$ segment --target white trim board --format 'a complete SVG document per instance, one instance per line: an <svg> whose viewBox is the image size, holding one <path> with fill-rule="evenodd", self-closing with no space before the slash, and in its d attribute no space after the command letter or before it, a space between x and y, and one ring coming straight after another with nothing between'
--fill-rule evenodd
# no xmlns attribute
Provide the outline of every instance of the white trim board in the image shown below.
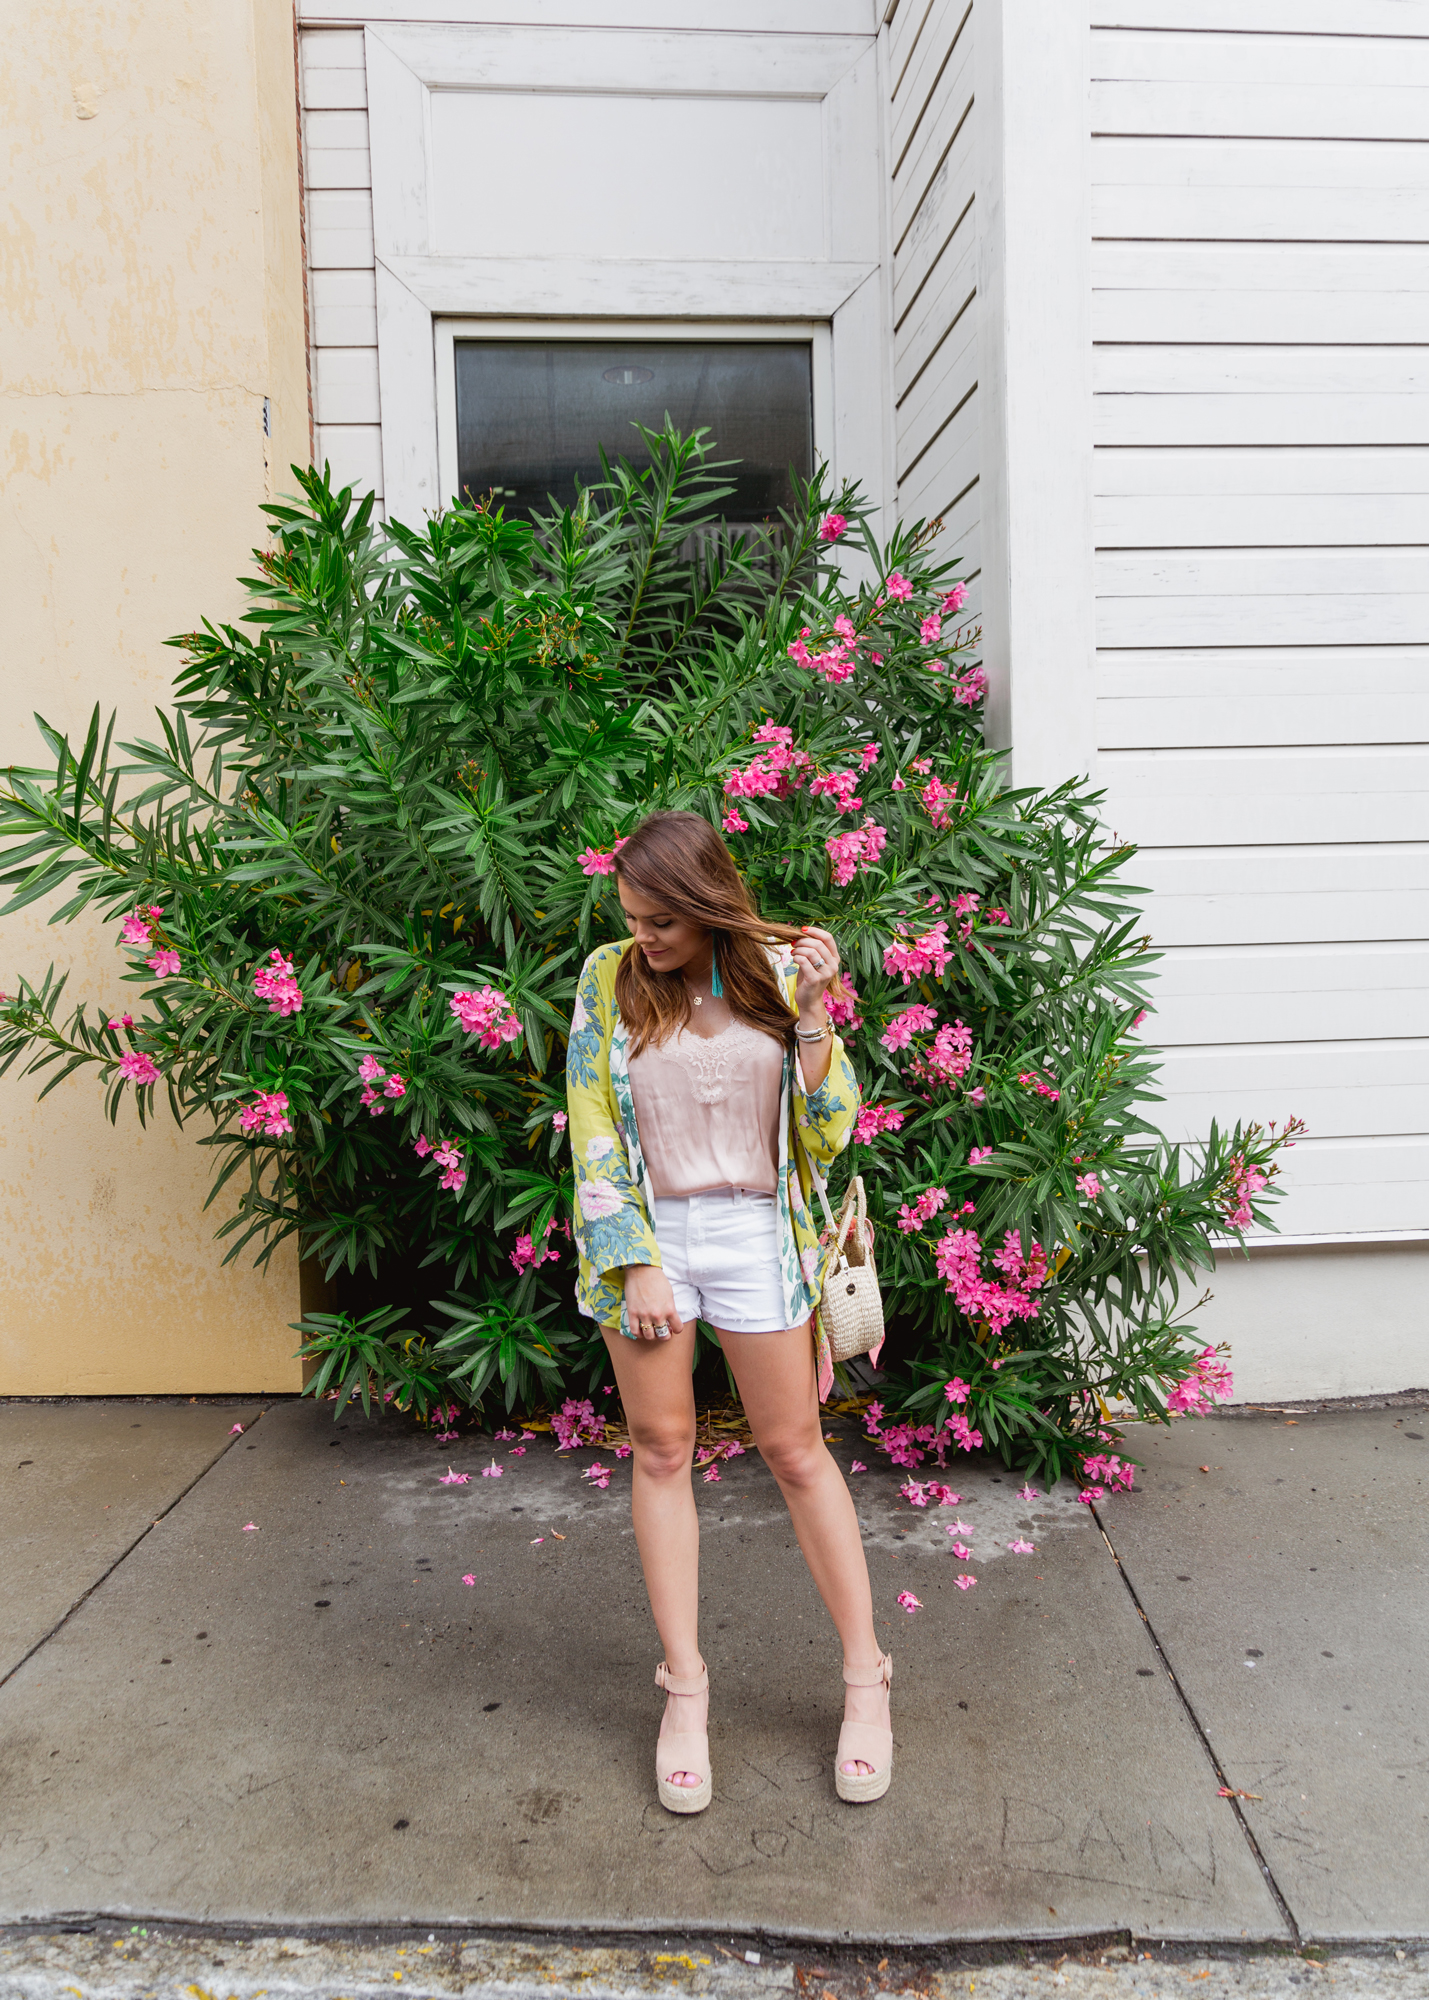
<svg viewBox="0 0 1429 2000"><path fill-rule="evenodd" d="M370 25L365 29L385 501L393 516L412 522L441 505L456 473L439 435L449 420L438 389L438 324L453 319L495 326L537 320L548 338L562 322L585 334L605 322L634 338L640 327L682 323L686 337L764 337L789 322L822 327L829 343L821 405L816 392L816 440L835 472L860 477L877 516L889 501L888 397L867 394L888 372L887 288L879 280L886 236L877 48L873 36L829 35L447 24L439 27ZM529 256L469 254L471 237L457 230L462 254L443 254L436 161L450 114L433 109L450 92L588 99L605 95L648 105L666 97L727 102L735 136L742 104L816 106L821 161L803 188L803 221L775 241L797 241L797 256L720 258L701 252L698 217L652 254L560 254L533 240ZM861 395L840 394L839 384L861 384Z"/></svg>

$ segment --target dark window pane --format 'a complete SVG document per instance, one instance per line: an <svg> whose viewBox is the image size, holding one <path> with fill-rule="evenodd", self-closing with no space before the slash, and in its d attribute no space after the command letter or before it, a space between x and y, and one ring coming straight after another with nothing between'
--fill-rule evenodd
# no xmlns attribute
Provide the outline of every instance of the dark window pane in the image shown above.
<svg viewBox="0 0 1429 2000"><path fill-rule="evenodd" d="M455 347L459 477L460 493L480 497L492 488L510 517L546 510L550 496L565 504L601 477L598 448L642 467L649 459L634 422L659 430L667 413L682 434L707 426L719 458L741 459L724 513L733 522L759 522L793 501L788 469L807 479L813 470L811 352L807 343L743 342L560 341L458 341Z"/></svg>

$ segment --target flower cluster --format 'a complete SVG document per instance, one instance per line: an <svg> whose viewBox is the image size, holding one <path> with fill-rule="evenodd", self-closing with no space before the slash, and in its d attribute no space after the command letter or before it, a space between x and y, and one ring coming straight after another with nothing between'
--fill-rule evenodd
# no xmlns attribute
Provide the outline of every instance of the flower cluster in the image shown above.
<svg viewBox="0 0 1429 2000"><path fill-rule="evenodd" d="M284 958L280 950L275 948L269 952L266 963L257 970L254 977L254 990L256 999L269 1001L269 1012L285 1017L298 1013L303 1007L303 995L297 983L292 960Z"/></svg>
<svg viewBox="0 0 1429 2000"><path fill-rule="evenodd" d="M589 877L610 875L614 870L616 856L628 837L616 839L612 849L603 851L589 847L580 853L577 858L583 874Z"/></svg>
<svg viewBox="0 0 1429 2000"><path fill-rule="evenodd" d="M534 1246L532 1235L528 1232L518 1235L515 1251L510 1254L510 1262L519 1275L529 1269L536 1268L547 1261L558 1261L559 1249L549 1247L549 1239L553 1231L559 1230L569 1235L568 1226L552 1217L545 1224L543 1249L539 1251Z"/></svg>
<svg viewBox="0 0 1429 2000"><path fill-rule="evenodd" d="M924 1225L946 1205L949 1198L947 1190L942 1187L930 1187L920 1194L912 1205L905 1203L900 1206L896 1225L902 1233L907 1234L921 1231Z"/></svg>
<svg viewBox="0 0 1429 2000"><path fill-rule="evenodd" d="M1023 1071L1018 1074L1017 1080L1020 1086L1034 1090L1036 1094L1052 1102L1059 1102L1060 1092L1052 1080L1033 1071Z"/></svg>
<svg viewBox="0 0 1429 2000"><path fill-rule="evenodd" d="M289 1115L289 1100L285 1093L258 1091L252 1103L242 1109L240 1116L240 1128L247 1137L259 1134L271 1137L280 1137L292 1134L293 1128Z"/></svg>
<svg viewBox="0 0 1429 2000"><path fill-rule="evenodd" d="M970 1227L949 1230L935 1247L935 1265L961 1312L972 1321L984 1322L998 1334L1014 1319L1035 1319L1039 1306L1032 1294L1044 1284L1048 1273L1047 1255L1036 1242L1024 1259L1018 1231L1008 1231L1001 1249L994 1253L991 1260L1002 1281L985 1276L982 1268L983 1248L976 1230ZM970 1214L973 1205L967 1202L959 1214Z"/></svg>
<svg viewBox="0 0 1429 2000"><path fill-rule="evenodd" d="M952 824L953 808L957 801L958 791L956 783L948 785L935 776L931 776L923 787L921 793L922 802L929 815L936 830L941 831L948 829Z"/></svg>
<svg viewBox="0 0 1429 2000"><path fill-rule="evenodd" d="M820 525L819 532L820 539L828 544L839 539L845 531L847 524L845 516L835 512L831 512L825 516Z"/></svg>
<svg viewBox="0 0 1429 2000"><path fill-rule="evenodd" d="M887 830L866 816L862 827L827 839L825 845L832 863L834 882L840 886L846 886L856 874L876 865L887 840Z"/></svg>
<svg viewBox="0 0 1429 2000"><path fill-rule="evenodd" d="M1135 1467L1115 1454L1102 1452L1082 1457L1080 1471L1091 1492L1080 1497L1101 1499L1105 1497L1107 1488L1131 1490L1134 1484Z"/></svg>
<svg viewBox="0 0 1429 2000"><path fill-rule="evenodd" d="M1095 1172L1089 1172L1076 1178L1075 1184L1077 1191L1087 1199L1094 1201L1100 1197L1104 1187Z"/></svg>
<svg viewBox="0 0 1429 2000"><path fill-rule="evenodd" d="M959 1019L952 1024L943 1024L926 1047L914 1051L907 1073L909 1077L932 1088L942 1086L952 1087L961 1082L970 1067L972 1058L972 1031Z"/></svg>
<svg viewBox="0 0 1429 2000"><path fill-rule="evenodd" d="M981 666L975 666L950 685L951 698L958 705L973 707L984 698L987 688L987 674Z"/></svg>
<svg viewBox="0 0 1429 2000"><path fill-rule="evenodd" d="M149 1055L132 1051L122 1057L119 1064L119 1072L122 1078L141 1086L154 1084L159 1080L160 1072Z"/></svg>
<svg viewBox="0 0 1429 2000"><path fill-rule="evenodd" d="M823 795L829 797L840 814L856 811L862 807L863 801L857 793L859 773L846 769L814 777L809 787L811 795Z"/></svg>
<svg viewBox="0 0 1429 2000"><path fill-rule="evenodd" d="M853 1136L854 1143L868 1144L885 1132L897 1132L904 1121L906 1113L878 1103L862 1105L858 1113Z"/></svg>
<svg viewBox="0 0 1429 2000"><path fill-rule="evenodd" d="M146 947L151 943L153 928L163 916L163 906L138 907L124 920L121 931L121 943L140 948Z"/></svg>
<svg viewBox="0 0 1429 2000"><path fill-rule="evenodd" d="M1167 1409L1172 1412L1198 1414L1211 1407L1214 1403L1228 1401L1233 1393L1233 1377L1231 1369L1215 1347L1207 1346L1196 1359L1190 1373L1176 1384L1167 1398Z"/></svg>
<svg viewBox="0 0 1429 2000"><path fill-rule="evenodd" d="M940 1507L961 1505L962 1496L943 1483L933 1480L922 1482L910 1478L900 1488L900 1494L912 1507L926 1508L930 1502Z"/></svg>
<svg viewBox="0 0 1429 2000"><path fill-rule="evenodd" d="M494 1050L521 1037L522 1029L506 994L488 985L478 990L456 992L450 1003L450 1009L466 1034L477 1034L481 1047Z"/></svg>
<svg viewBox="0 0 1429 2000"><path fill-rule="evenodd" d="M858 991L845 972L840 976L847 997L841 1000L830 993L826 995L825 1006L830 1019L836 1027L853 1030L863 1026L862 1019L857 1013Z"/></svg>
<svg viewBox="0 0 1429 2000"><path fill-rule="evenodd" d="M729 798L769 796L785 798L802 786L812 761L808 753L793 747L793 730L786 726L766 722L754 732L753 742L765 745L744 769L736 768L725 776L724 791Z"/></svg>
<svg viewBox="0 0 1429 2000"><path fill-rule="evenodd" d="M606 1430L604 1417L596 1413L590 1399L577 1400L567 1398L559 1412L553 1413L551 1423L558 1441L558 1450L564 1451L583 1446L601 1445L605 1440Z"/></svg>
<svg viewBox="0 0 1429 2000"><path fill-rule="evenodd" d="M788 656L799 666L815 672L832 685L850 679L857 664L856 630L847 615L841 614L834 622L834 636L822 650L811 651L806 642L811 635L811 627L803 628L800 635L787 649Z"/></svg>
<svg viewBox="0 0 1429 2000"><path fill-rule="evenodd" d="M460 1150L453 1140L444 1140L435 1146L422 1134L413 1143L413 1149L424 1161L429 1154L435 1163L443 1169L439 1185L441 1190L461 1192L467 1177Z"/></svg>
<svg viewBox="0 0 1429 2000"><path fill-rule="evenodd" d="M941 920L924 933L913 937L900 935L884 948L884 970L890 974L899 973L905 986L915 978L931 973L936 977L942 976L952 956L948 938L948 923Z"/></svg>
<svg viewBox="0 0 1429 2000"><path fill-rule="evenodd" d="M1222 1201L1222 1209L1229 1227L1239 1230L1249 1227L1253 1223L1252 1201L1267 1185L1268 1175L1256 1166L1247 1164L1242 1156L1236 1154L1230 1161L1227 1188Z"/></svg>
<svg viewBox="0 0 1429 2000"><path fill-rule="evenodd" d="M397 1073L388 1074L372 1055L365 1055L359 1064L359 1075L364 1085L360 1101L372 1117L382 1116L388 1108L385 1100L398 1100L406 1094L406 1081ZM383 1086L380 1095L375 1086L379 1083Z"/></svg>

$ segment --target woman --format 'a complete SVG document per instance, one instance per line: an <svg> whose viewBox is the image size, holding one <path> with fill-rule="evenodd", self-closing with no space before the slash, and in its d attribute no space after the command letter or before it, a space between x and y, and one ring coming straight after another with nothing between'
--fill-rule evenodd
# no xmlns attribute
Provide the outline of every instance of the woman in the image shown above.
<svg viewBox="0 0 1429 2000"><path fill-rule="evenodd" d="M819 1403L831 1384L832 1366L810 1336L825 1256L810 1207L811 1161L826 1163L846 1146L859 1103L856 1080L824 1006L839 971L835 940L816 926L796 929L759 918L724 842L695 813L655 812L619 847L614 870L632 941L599 948L582 968L568 1051L569 1119L576 1178L580 1309L602 1324L633 1445L632 1518L664 1657L655 1678L668 1697L655 1757L660 1800L673 1812L703 1811L712 1793L707 1733L708 1677L698 1643L698 1520L690 1476L696 1435L692 1379L696 1319L714 1326L759 1448L787 1503L802 1552L842 1640L847 1702L834 1768L838 1796L857 1803L881 1797L891 1781L890 1662L875 1638L867 1570L853 1500L822 1438Z"/></svg>

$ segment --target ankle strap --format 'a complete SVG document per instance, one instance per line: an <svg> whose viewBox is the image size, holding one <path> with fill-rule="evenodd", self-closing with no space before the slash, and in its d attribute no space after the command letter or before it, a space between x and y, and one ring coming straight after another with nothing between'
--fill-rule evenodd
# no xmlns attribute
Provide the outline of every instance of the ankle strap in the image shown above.
<svg viewBox="0 0 1429 2000"><path fill-rule="evenodd" d="M890 1654L882 1654L878 1667L866 1669L851 1669L845 1666L843 1670L843 1682L849 1686L860 1687L891 1686L893 1662Z"/></svg>
<svg viewBox="0 0 1429 2000"><path fill-rule="evenodd" d="M699 1676L692 1678L678 1678L671 1673L666 1662L661 1661L655 1671L656 1686L674 1695L695 1695L708 1691L708 1665L702 1666Z"/></svg>

